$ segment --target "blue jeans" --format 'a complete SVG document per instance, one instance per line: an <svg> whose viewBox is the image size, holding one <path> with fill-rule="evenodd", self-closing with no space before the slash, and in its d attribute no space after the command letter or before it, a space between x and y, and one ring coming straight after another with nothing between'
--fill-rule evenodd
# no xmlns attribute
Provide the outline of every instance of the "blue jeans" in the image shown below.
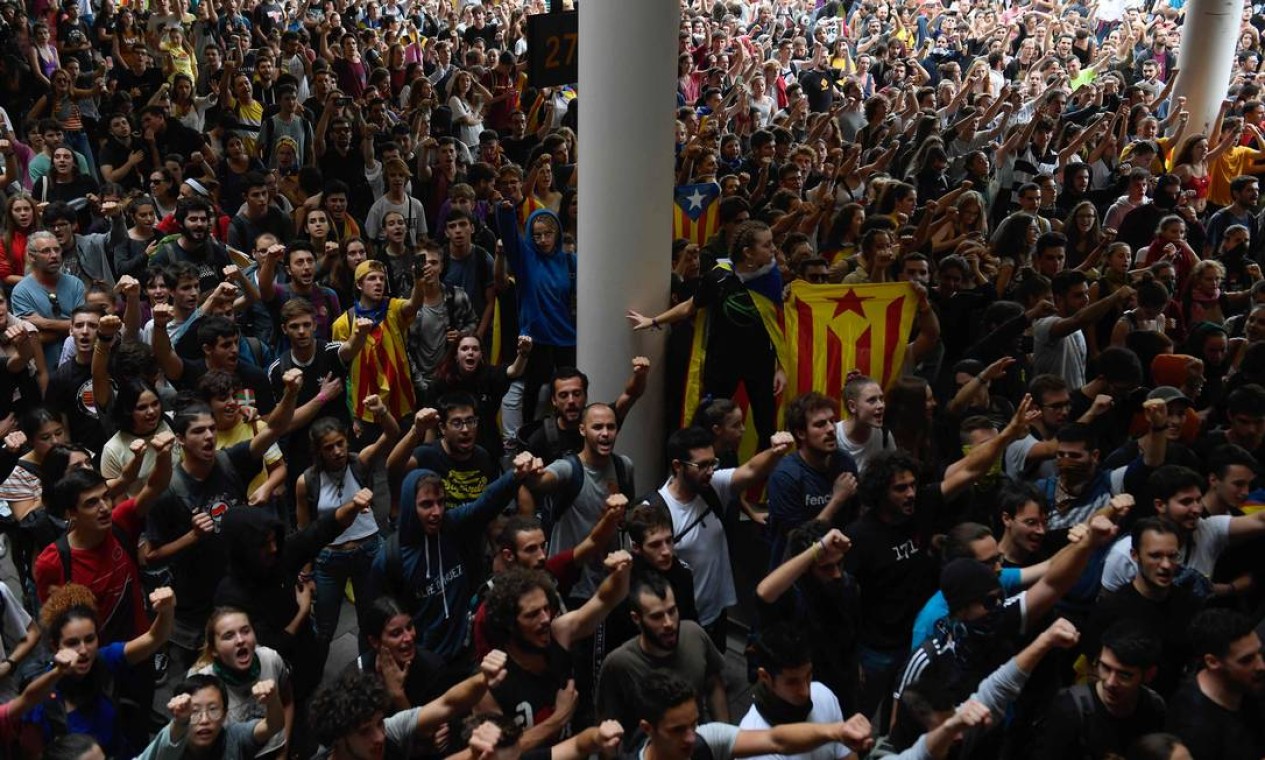
<svg viewBox="0 0 1265 760"><path fill-rule="evenodd" d="M364 613L371 605L369 582L372 564L383 542L380 535L376 534L360 541L356 548L348 550L338 550L329 546L322 550L317 558L314 569L315 588L313 625L318 638L327 643L332 640L338 624L345 587L350 579L354 595L362 649L365 643L367 633L364 629Z"/></svg>

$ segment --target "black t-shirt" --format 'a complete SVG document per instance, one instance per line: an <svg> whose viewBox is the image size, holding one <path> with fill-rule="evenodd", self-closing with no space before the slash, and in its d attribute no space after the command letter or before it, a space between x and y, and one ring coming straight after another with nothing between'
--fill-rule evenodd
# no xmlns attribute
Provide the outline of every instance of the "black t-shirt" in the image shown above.
<svg viewBox="0 0 1265 760"><path fill-rule="evenodd" d="M833 105L834 97L832 89L835 79L833 71L813 69L800 73L799 79L803 92L808 100L809 110L816 113L829 111Z"/></svg>
<svg viewBox="0 0 1265 760"><path fill-rule="evenodd" d="M584 439L577 428L568 430L557 427L556 418L551 416L546 418L528 434L525 440L525 449L548 464L570 454L578 453L583 447ZM550 428L557 433L556 437L546 428Z"/></svg>
<svg viewBox="0 0 1265 760"><path fill-rule="evenodd" d="M728 359L732 361L752 361L760 357L770 358L774 355L770 337L747 287L735 273L717 266L703 275L694 302L698 308L709 307L709 337L707 349L709 358Z"/></svg>
<svg viewBox="0 0 1265 760"><path fill-rule="evenodd" d="M484 448L476 445L469 459L460 462L446 452L441 441L435 441L415 448L413 455L419 468L433 471L440 476L444 484L447 509L454 509L476 500L493 480L500 476L500 468Z"/></svg>
<svg viewBox="0 0 1265 760"><path fill-rule="evenodd" d="M538 674L527 671L512 658L508 660L506 668L507 673L503 682L490 692L504 715L513 716L524 729L531 728L553 715L558 690L564 687L573 672L571 653L552 640L547 653L547 665L545 671ZM569 722L558 738L566 738L570 732Z"/></svg>
<svg viewBox="0 0 1265 760"><path fill-rule="evenodd" d="M195 514L207 513L215 520L216 532L203 537L173 558L170 563L177 602L177 618L194 625L202 625L211 609L216 588L225 571L227 559L227 547L219 533L222 518L230 509L247 508L247 478L242 474L257 472L262 459L253 456L249 440L216 452L216 460L208 479L197 481L181 466L175 467L169 489L150 510L147 521L147 536L157 548L175 541L193 529L192 519Z"/></svg>
<svg viewBox="0 0 1265 760"><path fill-rule="evenodd" d="M889 525L878 518L877 509L873 509L845 528L844 532L853 542L845 560L845 568L859 583L861 591L861 609L860 640L865 646L880 650L900 650L908 647L916 615L926 600L934 594L938 585L938 564L927 550L935 514L943 510L944 500L938 483L919 486L914 517L902 523Z"/></svg>
<svg viewBox="0 0 1265 760"><path fill-rule="evenodd" d="M125 145L113 137L109 137L98 153L98 163L103 166L109 166L116 170L127 164L131 153L137 150L145 151L148 156L148 152L143 145L138 142L131 145ZM139 190L144 189L144 175L142 174L150 164L148 157L132 167L129 172L119 179L118 183L126 190Z"/></svg>
<svg viewBox="0 0 1265 760"><path fill-rule="evenodd" d="M1196 760L1258 760L1265 755L1265 723L1261 703L1251 695L1246 695L1238 711L1227 710L1214 702L1202 693L1196 680L1191 678L1169 699L1166 729L1180 738Z"/></svg>
<svg viewBox="0 0 1265 760"><path fill-rule="evenodd" d="M1079 758L1102 758L1108 755L1124 756L1134 741L1143 735L1164 730L1165 705L1162 699L1148 688L1143 687L1134 714L1123 718L1111 715L1106 709L1093 685L1066 688L1056 695L1045 714L1044 734L1035 746L1034 760L1067 760ZM1082 714L1085 707L1093 711Z"/></svg>
<svg viewBox="0 0 1265 760"><path fill-rule="evenodd" d="M65 415L68 420L71 439L85 446L93 452L100 452L108 438L94 400L90 365L81 365L73 358L55 369L50 377L46 395L46 402L49 409L55 413Z"/></svg>
<svg viewBox="0 0 1265 760"><path fill-rule="evenodd" d="M1100 635L1118 620L1127 620L1141 624L1147 630L1155 632L1161 639L1163 648L1155 680L1149 685L1162 695L1168 695L1177 687L1183 670L1191 655L1191 646L1186 632L1190 621L1204 606L1203 601L1187 588L1173 585L1167 600L1155 601L1144 598L1130 582L1116 591L1102 595L1093 610L1084 643L1086 652L1098 652Z"/></svg>
<svg viewBox="0 0 1265 760"><path fill-rule="evenodd" d="M290 369L297 368L302 371L302 382L296 400L296 406L301 406L317 396L324 378L328 375L338 379L346 379L347 369L337 354L342 344L338 342L325 342L317 340L313 359L306 365L297 365L291 352L287 350L270 365L267 372L269 385L274 398L279 398L284 392L283 374ZM339 396L326 402L313 418L333 417L350 425L350 414L344 396ZM307 426L292 429L288 435L293 448L307 449Z"/></svg>

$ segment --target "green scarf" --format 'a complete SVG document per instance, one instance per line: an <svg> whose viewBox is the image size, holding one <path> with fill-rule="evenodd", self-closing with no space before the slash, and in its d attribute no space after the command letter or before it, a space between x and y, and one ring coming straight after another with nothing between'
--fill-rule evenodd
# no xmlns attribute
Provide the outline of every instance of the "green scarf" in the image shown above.
<svg viewBox="0 0 1265 760"><path fill-rule="evenodd" d="M235 688L251 685L257 681L261 673L261 661L257 653L253 655L250 667L244 673L226 667L216 660L212 663L213 673L223 681L228 688Z"/></svg>

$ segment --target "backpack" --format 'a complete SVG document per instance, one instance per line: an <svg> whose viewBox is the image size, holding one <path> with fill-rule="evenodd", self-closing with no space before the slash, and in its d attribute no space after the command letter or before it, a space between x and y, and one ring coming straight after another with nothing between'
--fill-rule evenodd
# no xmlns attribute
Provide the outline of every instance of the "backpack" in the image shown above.
<svg viewBox="0 0 1265 760"><path fill-rule="evenodd" d="M582 490L586 475L584 467L577 454L569 454L562 459L571 465L571 476L559 489L545 500L544 517L548 518L549 530L545 531L547 536L553 526L571 507ZM634 486L623 457L615 453L612 458L619 492L631 500L634 496ZM546 425L546 431L550 426Z"/></svg>
<svg viewBox="0 0 1265 760"><path fill-rule="evenodd" d="M312 466L303 472L302 476L306 491L306 502L311 519L315 520L318 510L319 493L320 489L319 478L316 467ZM367 487L372 484L362 464L356 455L349 458L348 463L352 476L361 487Z"/></svg>

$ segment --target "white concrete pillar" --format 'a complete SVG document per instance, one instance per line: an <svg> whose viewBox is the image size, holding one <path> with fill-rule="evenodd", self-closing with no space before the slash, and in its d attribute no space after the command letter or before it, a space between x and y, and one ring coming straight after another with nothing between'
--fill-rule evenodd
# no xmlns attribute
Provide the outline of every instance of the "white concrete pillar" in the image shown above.
<svg viewBox="0 0 1265 760"><path fill-rule="evenodd" d="M1237 38L1243 6L1241 0L1189 0L1186 5L1186 16L1182 26L1178 59L1179 76L1175 85L1173 97L1187 97L1186 109L1190 115L1188 134L1204 131L1206 123L1209 130L1215 121L1221 103L1226 97L1237 46ZM1210 135L1212 142L1216 143L1216 135Z"/></svg>
<svg viewBox="0 0 1265 760"><path fill-rule="evenodd" d="M579 184L578 237L578 365L591 377L590 400L616 400L629 375L631 357L642 353L653 361L649 387L621 431L618 450L633 458L638 468L638 491L648 490L662 474L663 333L633 334L624 314L630 309L653 315L668 307L674 172L674 99L680 7L679 0L586 0L579 5L579 104L578 157Z"/></svg>

